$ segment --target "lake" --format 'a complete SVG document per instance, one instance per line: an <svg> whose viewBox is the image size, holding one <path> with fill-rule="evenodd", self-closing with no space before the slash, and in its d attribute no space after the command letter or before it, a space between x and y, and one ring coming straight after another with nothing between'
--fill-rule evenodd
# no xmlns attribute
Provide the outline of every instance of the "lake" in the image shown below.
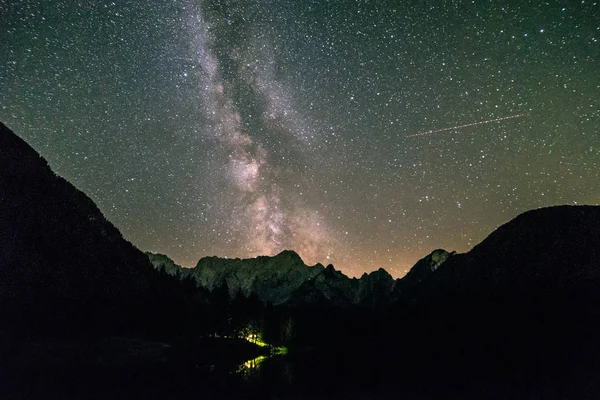
<svg viewBox="0 0 600 400"><path fill-rule="evenodd" d="M493 399L518 398L584 398L586 393L594 392L593 382L600 382L598 370L576 370L563 374L539 374L534 371L508 376L505 372L497 373L479 365L466 366L457 359L455 366L428 361L407 363L398 352L385 357L350 351L332 353L323 351L305 350L282 355L263 356L241 362L228 362L212 364L197 364L161 357L139 364L97 364L53 367L41 364L19 370L8 370L5 365L0 371L0 397L4 399L155 399L352 399L421 399L444 398Z"/></svg>

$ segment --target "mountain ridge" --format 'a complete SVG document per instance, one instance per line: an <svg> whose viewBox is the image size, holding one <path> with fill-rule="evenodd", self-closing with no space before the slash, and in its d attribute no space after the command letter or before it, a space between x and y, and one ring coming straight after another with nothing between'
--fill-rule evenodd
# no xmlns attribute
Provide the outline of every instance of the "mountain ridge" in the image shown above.
<svg viewBox="0 0 600 400"><path fill-rule="evenodd" d="M44 158L4 125L0 123L0 184L3 207L0 208L0 225L4 234L0 233L0 290L2 296L34 298L41 290L47 296L69 298L92 297L104 298L116 296L130 298L137 291L144 292L147 261L136 247L125 239L114 225L107 220L92 200L66 180L53 172Z"/></svg>
<svg viewBox="0 0 600 400"><path fill-rule="evenodd" d="M459 254L438 249L417 262L405 278L393 279L383 268L352 279L329 265L307 266L294 251L285 251L273 257L263 256L247 260L203 257L193 269L182 268L164 255L145 254L127 241L84 193L54 174L43 158L2 124L0 131L0 316L0 360L10 367L23 358L22 346L40 337L58 338L93 337L92 343L102 343L105 338L123 335L164 340L178 344L177 356L198 367L196 356L212 352L212 345L200 344L204 339L243 338L260 333L265 343L317 349L324 354L349 355L353 363L356 353L386 365L404 364L403 373L425 378L429 386L432 376L469 380L487 367L489 377L527 375L543 366L562 371L595 363L595 373L600 365L600 341L596 338L600 325L600 206L560 206L528 211L505 223L467 253ZM62 348L80 354L81 347ZM226 351L210 356L220 360Z"/></svg>
<svg viewBox="0 0 600 400"><path fill-rule="evenodd" d="M359 278L350 278L330 264L326 267L319 263L312 266L306 265L298 254L292 250L285 250L273 256L260 256L253 258L223 258L211 256L201 258L194 268L184 268L176 264L167 255L146 252L154 268L165 271L171 275L193 278L199 286L211 291L226 285L232 298L239 292L247 297L255 293L263 302L277 305L298 305L308 302L317 302L325 299L339 306L359 305L373 307L380 306L398 301L402 296L408 281L403 278L395 279L383 268L365 273ZM419 277L425 277L455 253L437 249L419 261L411 271L416 267Z"/></svg>
<svg viewBox="0 0 600 400"><path fill-rule="evenodd" d="M431 296L435 297L460 290L482 290L497 285L512 284L516 287L526 286L557 270L553 279L568 280L582 274L593 279L599 279L600 271L592 265L596 260L600 260L600 236L595 229L594 221L600 221L600 206L552 206L528 211L520 214L499 227L467 253L460 254L440 249L434 250L416 263L403 278L394 279L383 268L363 274L360 278L350 278L330 265L324 267L321 263L310 267L304 263L298 254L291 250L285 250L274 256L261 256L250 259L209 257L201 258L193 269L179 268L179 275L194 278L198 285L210 291L226 284L232 297L239 291L246 296L256 294L262 301L276 305L296 305L327 300L336 305L345 307L355 305L374 307L401 302L419 301ZM568 262L561 254L569 254L568 260L584 266L569 272L564 264ZM560 245L561 241L577 243L578 254ZM577 229L583 228L587 232L596 232L591 235L581 237ZM543 238L538 234L540 229L547 233ZM552 265L543 273L543 265ZM552 260L563 260L557 263Z"/></svg>
<svg viewBox="0 0 600 400"><path fill-rule="evenodd" d="M157 319L175 322L172 311L173 307L183 307L186 287L180 281L153 269L144 253L124 238L118 229L106 219L100 210L88 196L65 179L55 174L44 158L6 126L0 122L0 321L0 333L19 341L23 331L28 335L43 334L60 337L80 334L99 335L125 331L143 335L166 336L164 328L156 323Z"/></svg>
<svg viewBox="0 0 600 400"><path fill-rule="evenodd" d="M600 218L600 206L576 205L578 206L565 205L540 208L522 213L499 227L467 253L456 255L440 266L435 274L424 284L420 297L437 297L457 292L482 291L505 287L512 287L519 290L526 291L528 287L542 285L553 291L559 291L570 286L584 285L588 286L593 282L600 283L600 229L598 225Z"/></svg>
<svg viewBox="0 0 600 400"><path fill-rule="evenodd" d="M154 269L180 280L194 281L198 287L211 291L226 287L230 295L258 296L264 303L287 306L299 306L326 302L339 307L361 306L369 308L386 307L390 305L439 300L446 296L491 293L498 291L518 290L524 293L543 285L549 293L557 293L566 288L572 292L580 289L592 298L600 279L598 264L600 259L600 206L557 206L528 211L502 225L469 252L463 254L437 249L416 263L405 277L395 280L383 269L351 279L330 265L307 266L295 251L286 250L272 257L264 256L248 259L201 258L193 269L182 268L164 255L144 254L123 238L118 229L105 218L92 200L67 181L53 173L45 159L5 126L0 124L0 182L2 201L0 212L0 293L2 297L32 301L39 298L84 299L93 303L109 300L113 304L147 301L160 289Z"/></svg>

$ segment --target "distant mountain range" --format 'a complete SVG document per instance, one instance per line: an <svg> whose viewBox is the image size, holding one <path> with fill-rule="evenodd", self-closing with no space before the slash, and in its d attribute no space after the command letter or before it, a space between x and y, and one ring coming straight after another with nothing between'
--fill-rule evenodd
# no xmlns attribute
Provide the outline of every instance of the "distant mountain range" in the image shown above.
<svg viewBox="0 0 600 400"><path fill-rule="evenodd" d="M354 305L369 307L380 307L396 303L406 297L444 262L456 253L438 249L418 262L403 279L394 279L388 272L381 268L368 274L364 273L360 278L350 278L334 268L331 264L326 267L320 264L309 266L304 263L298 254L290 250L286 250L272 257L262 256L248 259L208 257L202 258L194 268L184 268L174 263L167 255L147 253L154 268L175 276L194 278L198 285L209 290L226 286L231 296L235 296L238 292L245 296L256 295L264 302L275 305L300 306L307 304L328 304L343 307Z"/></svg>
<svg viewBox="0 0 600 400"><path fill-rule="evenodd" d="M395 280L383 269L363 274L359 279L348 277L330 265L306 266L296 252L286 250L273 257L262 256L250 259L229 259L214 257L202 258L194 268L181 268L165 255L147 253L153 266L170 274L193 278L199 286L211 290L226 285L232 297L238 292L244 295L256 294L261 300L277 305L298 306L306 304L331 304L343 307L353 305L376 307L453 295L457 293L479 293L509 287L513 290L543 285L549 290L559 291L578 284L600 288L600 206L562 206L529 211L502 226L465 255L438 249L417 262L405 277Z"/></svg>
<svg viewBox="0 0 600 400"><path fill-rule="evenodd" d="M330 265L307 266L295 252L287 250L275 256L246 259L202 258L194 268L181 268L165 255L144 253L123 238L86 195L52 172L44 159L6 127L0 124L0 353L0 371L12 371L32 360L33 369L41 371L39 360L55 360L45 352L55 348L55 355L62 354L67 370L78 369L76 360L92 361L106 356L106 338L128 337L136 340L116 340L115 354L137 354L136 346L147 338L175 344L186 373L208 356L209 364L240 351L223 339L260 331L265 341L347 358L349 364L358 364L353 357L360 355L373 370L375 382L381 374L401 374L429 386L432 376L456 384L484 379L500 388L507 380L532 382L533 388L551 381L552 394L557 386L582 394L598 393L596 376L600 368L600 206L559 206L529 211L504 224L464 255L437 249L418 262L403 279L394 279L383 269L351 279ZM61 348L40 344L65 340ZM559 377L563 383L553 385Z"/></svg>
<svg viewBox="0 0 600 400"><path fill-rule="evenodd" d="M0 296L31 301L37 298L92 299L99 301L126 302L149 296L150 289L163 273L181 278L193 278L197 285L210 291L226 285L232 296L239 292L245 296L255 294L263 301L275 305L330 304L343 307L355 305L373 307L435 298L446 294L485 291L508 286L524 290L531 285L545 285L548 290L560 290L575 285L596 285L600 278L600 206L562 206L529 211L500 227L481 243L464 255L437 249L418 262L404 278L394 280L383 268L357 278L349 278L330 265L307 266L295 252L287 250L273 257L264 256L251 259L202 258L193 269L181 268L165 255L143 253L123 238L86 195L52 172L44 159L5 126L0 125Z"/></svg>

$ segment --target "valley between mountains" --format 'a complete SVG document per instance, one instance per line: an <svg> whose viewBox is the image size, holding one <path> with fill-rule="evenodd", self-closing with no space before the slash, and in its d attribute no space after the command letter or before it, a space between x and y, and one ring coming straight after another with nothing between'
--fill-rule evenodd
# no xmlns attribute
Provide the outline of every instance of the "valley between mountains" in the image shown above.
<svg viewBox="0 0 600 400"><path fill-rule="evenodd" d="M126 240L86 195L51 170L44 158L5 126L0 124L0 392L7 398L35 398L47 393L64 398L79 398L93 392L95 398L128 398L132 396L204 394L206 398L254 396L281 391L309 399L315 393L342 399L349 393L379 393L383 397L406 396L415 398L442 395L482 398L526 397L535 394L581 399L600 389L600 222L600 206L558 206L528 211L505 223L464 255L437 249L419 261L404 278L394 279L383 268L353 279L329 265L307 266L293 250L250 259L201 258L194 268L181 268L166 255L145 253Z"/></svg>

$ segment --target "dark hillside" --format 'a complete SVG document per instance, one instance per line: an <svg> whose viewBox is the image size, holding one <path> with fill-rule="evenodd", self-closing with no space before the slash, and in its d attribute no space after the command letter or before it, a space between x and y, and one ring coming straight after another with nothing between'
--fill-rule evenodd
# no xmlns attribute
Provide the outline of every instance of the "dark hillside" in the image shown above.
<svg viewBox="0 0 600 400"><path fill-rule="evenodd" d="M514 380L514 373L529 377L536 375L562 377L577 374L576 370L599 371L600 345L597 334L600 326L600 206L560 206L526 212L499 228L468 253L451 257L423 282L417 295L417 301L408 319L416 328L406 340L431 344L426 347L427 355L454 363L454 371L461 371L461 367L477 365L480 373L509 374ZM415 358L423 358L425 354L413 354ZM461 360L460 365L451 360Z"/></svg>
<svg viewBox="0 0 600 400"><path fill-rule="evenodd" d="M509 287L513 290L529 291L534 287L544 287L548 293L568 290L578 285L589 286L600 279L600 206L559 206L525 212L496 230L469 252L449 259L431 277L420 291L421 298L434 297L457 292L465 293L473 291L493 291L497 288Z"/></svg>
<svg viewBox="0 0 600 400"><path fill-rule="evenodd" d="M0 123L0 304L1 316L12 322L2 324L16 330L21 329L31 334L67 331L111 331L148 330L152 320L152 313L156 314L178 295L175 288L179 283L174 278L170 281L150 266L147 256L122 237L120 233L102 214L96 206L86 195L64 179L54 174L44 159L5 126Z"/></svg>

